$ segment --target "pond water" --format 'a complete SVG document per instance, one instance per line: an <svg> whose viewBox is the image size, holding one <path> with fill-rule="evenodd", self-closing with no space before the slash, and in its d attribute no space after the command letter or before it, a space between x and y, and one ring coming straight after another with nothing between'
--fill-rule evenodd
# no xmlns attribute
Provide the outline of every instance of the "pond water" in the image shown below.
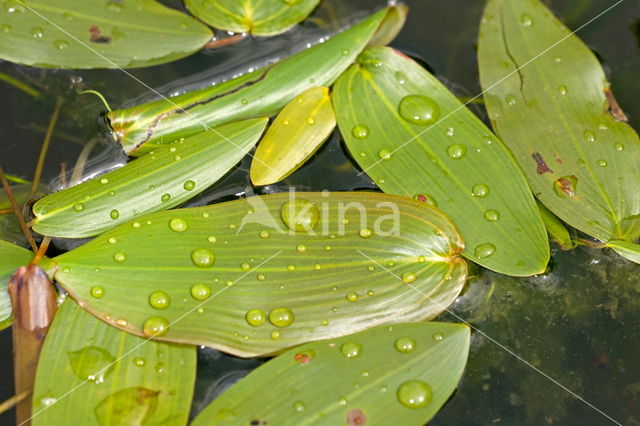
<svg viewBox="0 0 640 426"><path fill-rule="evenodd" d="M626 425L640 424L640 314L640 265L628 262L611 252L582 248L567 253L554 248L549 273L536 277L519 279L502 276L476 268L464 293L441 320L470 322L476 329L466 371L456 393L430 424L441 425L518 424L593 425L614 423L611 419ZM0 83L4 101L0 106L0 159L4 171L30 180L46 126L57 98L65 102L43 175L54 187L63 162L70 171L87 141L105 131L99 118L102 107L93 96L78 97L70 88L70 77L79 76L92 88L103 92L114 108L148 95L147 89L119 71L59 71L31 69L0 62L0 70L50 93L36 101L10 86ZM386 3L382 1L362 0L352 1L326 0L312 20L289 33L270 40L246 40L218 51L202 52L172 64L130 71L140 80L166 94L219 79L278 58L315 41L336 26L335 15L342 25ZM479 91L475 44L483 2L466 0L406 0L411 9L407 25L393 45L419 60L446 83L459 96L475 96ZM578 33L602 59L618 100L636 129L640 129L640 104L634 100L639 93L640 45L639 2L625 1ZM254 194L282 191L293 185L299 190L345 190L376 189L371 181L357 172L336 135L304 167L279 184L253 189L246 173L250 163L246 159L218 184L188 204L194 206ZM194 412L263 361L241 360L207 349L201 351ZM549 0L545 2L570 27L576 29L613 4L615 0ZM124 158L107 140L101 140L93 151L86 174L95 173L123 162ZM0 401L12 396L10 330L0 331L0 350L3 363L0 379ZM0 417L0 425L13 423L12 412ZM475 105L472 109L484 119L484 111ZM167 1L169 5L180 8L178 1ZM65 242L57 242L58 250L65 247Z"/></svg>

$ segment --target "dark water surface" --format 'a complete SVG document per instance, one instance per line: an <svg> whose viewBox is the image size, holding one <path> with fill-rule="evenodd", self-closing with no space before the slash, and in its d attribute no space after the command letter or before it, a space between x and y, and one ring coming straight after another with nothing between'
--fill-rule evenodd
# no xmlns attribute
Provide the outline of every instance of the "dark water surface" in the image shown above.
<svg viewBox="0 0 640 426"><path fill-rule="evenodd" d="M519 279L502 276L478 269L451 311L482 331L474 333L469 363L457 392L430 424L443 425L596 425L615 424L597 410L625 425L640 425L640 267L610 252L581 248L568 252L554 250L550 272L543 276ZM55 94L36 101L10 86L0 82L0 162L6 172L30 179L56 96L66 101L45 167L45 182L55 182L63 162L71 169L84 145L104 129L98 117L103 108L92 96L78 97L70 88L70 76L80 76L91 88L101 91L115 108L137 97L149 98L148 89L119 71L58 71L31 69L0 62L0 70ZM483 0L405 0L411 7L408 24L393 45L420 60L459 96L475 96L479 91L475 44ZM186 86L219 79L289 54L326 34L315 22L306 22L301 28L271 40L248 40L215 52L197 54L173 64L131 71L138 79L168 95ZM626 0L578 33L602 60L618 100L635 128L640 130L640 105L635 99L640 93L639 1ZM196 205L258 193L282 191L293 185L299 190L341 190L374 189L374 185L351 164L336 134L318 153L311 162L279 184L254 190L247 176L250 162L246 160L218 184L189 204ZM194 412L262 362L258 360L239 360L208 349L199 353L199 369ZM569 27L576 29L616 2L612 0L550 0L546 2ZM333 15L347 19L362 16L385 1L360 0L354 1L324 0L332 8L321 7L315 15L327 24ZM0 331L0 401L12 396L10 330ZM108 141L101 141L94 151L87 173L95 173L124 161ZM12 413L0 416L0 425L13 423ZM449 313L441 319L457 322ZM474 106L474 111L484 118L482 109ZM179 8L177 0L167 3ZM585 399L579 400L569 390Z"/></svg>

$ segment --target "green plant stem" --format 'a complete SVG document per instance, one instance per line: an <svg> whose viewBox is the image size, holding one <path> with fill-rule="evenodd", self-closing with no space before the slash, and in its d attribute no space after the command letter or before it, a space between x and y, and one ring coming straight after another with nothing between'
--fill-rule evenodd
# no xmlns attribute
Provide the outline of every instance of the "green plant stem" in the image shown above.
<svg viewBox="0 0 640 426"><path fill-rule="evenodd" d="M52 114L42 146L36 167L31 189L24 203L28 202L37 191L40 181L44 164L54 129L58 119L61 106L61 102L58 102Z"/></svg>
<svg viewBox="0 0 640 426"><path fill-rule="evenodd" d="M32 87L13 77L5 73L0 73L0 81L3 81L11 85L25 93L35 98L40 98L41 93Z"/></svg>

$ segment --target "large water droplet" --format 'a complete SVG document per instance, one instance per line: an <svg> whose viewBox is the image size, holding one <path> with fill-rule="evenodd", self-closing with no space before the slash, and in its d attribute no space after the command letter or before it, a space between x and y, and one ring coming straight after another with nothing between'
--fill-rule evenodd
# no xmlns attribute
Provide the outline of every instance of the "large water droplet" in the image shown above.
<svg viewBox="0 0 640 426"><path fill-rule="evenodd" d="M294 315L292 311L288 308L284 307L280 307L272 310L269 314L269 321L274 325L278 327L286 327L293 323L294 319Z"/></svg>
<svg viewBox="0 0 640 426"><path fill-rule="evenodd" d="M488 210L484 213L484 217L487 221L494 222L498 220L499 220L499 212L495 210Z"/></svg>
<svg viewBox="0 0 640 426"><path fill-rule="evenodd" d="M174 218L170 220L169 224L169 228L173 231L178 232L182 232L186 231L188 227L186 221L180 218Z"/></svg>
<svg viewBox="0 0 640 426"><path fill-rule="evenodd" d="M118 391L108 396L104 399L95 407L94 412L100 425L139 425L146 424L148 419L152 417L158 405L158 396L161 392L142 387L130 387Z"/></svg>
<svg viewBox="0 0 640 426"><path fill-rule="evenodd" d="M400 385L397 390L397 397L399 402L403 405L409 408L421 408L426 406L432 401L432 388L426 383L419 380L410 380Z"/></svg>
<svg viewBox="0 0 640 426"><path fill-rule="evenodd" d="M105 293L105 291L103 287L99 286L93 286L90 291L91 296L98 299L103 297Z"/></svg>
<svg viewBox="0 0 640 426"><path fill-rule="evenodd" d="M359 356L361 354L362 350L362 345L356 342L346 342L341 345L341 353L348 358L355 358Z"/></svg>
<svg viewBox="0 0 640 426"><path fill-rule="evenodd" d="M193 250L191 254L191 259L194 265L201 267L208 267L214 264L215 260L215 255L211 250L203 248Z"/></svg>
<svg viewBox="0 0 640 426"><path fill-rule="evenodd" d="M171 195L167 193L166 193L161 196L161 201L163 202L167 202L171 199Z"/></svg>
<svg viewBox="0 0 640 426"><path fill-rule="evenodd" d="M401 337L396 340L394 345L396 350L403 353L407 353L411 352L415 349L416 345L416 341L412 338L408 337Z"/></svg>
<svg viewBox="0 0 640 426"><path fill-rule="evenodd" d="M363 139L367 137L369 133L369 129L366 126L362 125L355 125L352 130L352 134L355 138L359 139Z"/></svg>
<svg viewBox="0 0 640 426"><path fill-rule="evenodd" d="M146 320L143 325L143 333L148 337L160 336L164 335L168 332L169 326L168 320L162 317L154 316L156 317L151 317Z"/></svg>
<svg viewBox="0 0 640 426"><path fill-rule="evenodd" d="M486 197L489 193L489 188L487 185L483 184L476 184L472 189L472 195L475 197L481 198Z"/></svg>
<svg viewBox="0 0 640 426"><path fill-rule="evenodd" d="M192 180L188 180L184 182L183 188L186 190L190 191L194 189L195 187L195 182Z"/></svg>
<svg viewBox="0 0 640 426"><path fill-rule="evenodd" d="M474 253L475 251L475 256L481 259L483 259L487 258L491 256L495 253L496 249L494 245L490 243L484 243L477 246L476 247Z"/></svg>
<svg viewBox="0 0 640 426"><path fill-rule="evenodd" d="M307 200L301 199L296 199L285 203L281 209L281 217L284 223L292 230L299 232L311 232L317 223L319 218L319 212L316 205Z"/></svg>
<svg viewBox="0 0 640 426"><path fill-rule="evenodd" d="M402 118L411 123L421 125L427 125L435 123L439 117L440 114L440 110L437 104L431 99L422 95L408 95L401 100L397 110Z"/></svg>
<svg viewBox="0 0 640 426"><path fill-rule="evenodd" d="M211 294L211 290L210 287L204 284L196 284L191 287L190 293L193 298L197 300L201 301L205 300L209 298Z"/></svg>
<svg viewBox="0 0 640 426"><path fill-rule="evenodd" d="M115 209L114 209L110 211L110 217L115 220L119 218L119 211Z"/></svg>
<svg viewBox="0 0 640 426"><path fill-rule="evenodd" d="M127 259L126 255L125 254L121 252L116 252L113 257L114 261L118 263L122 263L126 261Z"/></svg>
<svg viewBox="0 0 640 426"><path fill-rule="evenodd" d="M454 159L459 159L465 156L467 149L464 145L458 144L453 144L448 147L447 152L450 157Z"/></svg>
<svg viewBox="0 0 640 426"><path fill-rule="evenodd" d="M257 327L265 323L267 318L266 313L259 309L252 309L246 312L245 319L251 326Z"/></svg>
<svg viewBox="0 0 640 426"><path fill-rule="evenodd" d="M67 353L71 368L74 373L79 379L93 381L97 383L102 383L106 377L110 374L113 369L115 358L108 352L104 349L93 346L88 346L76 351Z"/></svg>
<svg viewBox="0 0 640 426"><path fill-rule="evenodd" d="M149 296L149 303L153 308L158 309L165 309L170 306L171 300L169 294L163 291L154 291Z"/></svg>
<svg viewBox="0 0 640 426"><path fill-rule="evenodd" d="M417 278L417 275L413 272L411 272L407 271L402 274L402 281L406 283L410 283L414 282Z"/></svg>

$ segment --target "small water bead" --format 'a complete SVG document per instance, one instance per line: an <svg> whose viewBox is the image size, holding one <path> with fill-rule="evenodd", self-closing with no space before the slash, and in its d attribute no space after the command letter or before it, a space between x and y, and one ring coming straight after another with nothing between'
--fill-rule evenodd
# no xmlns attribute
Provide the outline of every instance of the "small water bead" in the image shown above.
<svg viewBox="0 0 640 426"><path fill-rule="evenodd" d="M618 142L614 144L614 149L617 151L622 151L624 150L624 146L623 144Z"/></svg>
<svg viewBox="0 0 640 426"><path fill-rule="evenodd" d="M367 292L367 296L371 297L375 295L375 291L373 290L368 290Z"/></svg>
<svg viewBox="0 0 640 426"><path fill-rule="evenodd" d="M607 160L598 160L598 166L603 167L605 167L609 164L605 161Z"/></svg>
<svg viewBox="0 0 640 426"><path fill-rule="evenodd" d="M402 118L411 123L419 125L428 125L436 122L440 115L440 110L438 105L431 99L422 95L408 95L401 100L398 108L398 112Z"/></svg>
<svg viewBox="0 0 640 426"><path fill-rule="evenodd" d="M368 238L372 236L374 232L367 228L363 228L365 229L361 229L359 232L360 237L364 238Z"/></svg>
<svg viewBox="0 0 640 426"><path fill-rule="evenodd" d="M114 261L118 263L122 263L126 261L127 259L126 255L125 254L121 252L116 252L113 257Z"/></svg>
<svg viewBox="0 0 640 426"><path fill-rule="evenodd" d="M155 371L158 373L162 373L166 371L166 365L163 363L157 363L155 367Z"/></svg>
<svg viewBox="0 0 640 426"><path fill-rule="evenodd" d="M446 135L451 137L454 136L455 132L455 129L453 127L449 127L446 132Z"/></svg>
<svg viewBox="0 0 640 426"><path fill-rule="evenodd" d="M257 275L257 279L260 281L264 281L266 280L266 276L262 273Z"/></svg>
<svg viewBox="0 0 640 426"><path fill-rule="evenodd" d="M490 243L484 243L477 246L476 247L474 253L475 251L475 256L479 258L479 259L483 259L487 258L491 256L495 253L496 249L494 245Z"/></svg>
<svg viewBox="0 0 640 426"><path fill-rule="evenodd" d="M215 255L211 250L203 248L193 250L191 254L191 259L194 265L201 267L209 267L213 265L215 261Z"/></svg>
<svg viewBox="0 0 640 426"><path fill-rule="evenodd" d="M343 49L341 52L342 55L344 56L348 56L350 54L350 50L348 49ZM286 1L292 1L290 0L283 0Z"/></svg>
<svg viewBox="0 0 640 426"><path fill-rule="evenodd" d="M115 191L112 190L108 192L108 195L111 196L115 196L116 192L115 194Z"/></svg>
<svg viewBox="0 0 640 426"><path fill-rule="evenodd" d="M294 411L295 410L298 412L304 411L305 407L305 405L302 401L298 401L293 404Z"/></svg>
<svg viewBox="0 0 640 426"><path fill-rule="evenodd" d="M301 199L295 199L284 204L281 209L281 218L285 225L292 230L299 232L309 232L315 227L319 219L319 211L316 205L307 200Z"/></svg>
<svg viewBox="0 0 640 426"><path fill-rule="evenodd" d="M91 296L98 299L103 297L105 293L105 291L103 287L99 286L93 286L90 291Z"/></svg>
<svg viewBox="0 0 640 426"><path fill-rule="evenodd" d="M168 320L162 317L156 317L151 317L146 320L143 325L143 333L148 337L160 336L164 335L168 332L169 324Z"/></svg>
<svg viewBox="0 0 640 426"><path fill-rule="evenodd" d="M85 210L85 205L82 203L75 203L72 208L73 208L73 210L77 212L81 212L81 211Z"/></svg>
<svg viewBox="0 0 640 426"><path fill-rule="evenodd" d="M363 139L367 137L369 133L369 129L366 126L362 125L357 125L355 126L354 126L351 133L352 133L353 137L357 138L358 139Z"/></svg>
<svg viewBox="0 0 640 426"><path fill-rule="evenodd" d="M272 331L271 336L272 340L279 340L281 336L280 332L276 330L274 331Z"/></svg>
<svg viewBox="0 0 640 426"><path fill-rule="evenodd" d="M225 282L225 285L227 286L231 286L235 283L231 280L229 280Z"/></svg>
<svg viewBox="0 0 640 426"><path fill-rule="evenodd" d="M406 83L407 79L406 75L402 72L400 71L396 71L394 77L395 75L395 78L398 83L398 84L403 85Z"/></svg>
<svg viewBox="0 0 640 426"><path fill-rule="evenodd" d="M270 237L270 232L265 230L261 230L259 234L260 238L265 239L271 238Z"/></svg>
<svg viewBox="0 0 640 426"><path fill-rule="evenodd" d="M172 231L177 232L182 232L186 231L188 227L186 221L180 218L172 218L169 223L169 227Z"/></svg>
<svg viewBox="0 0 640 426"><path fill-rule="evenodd" d="M140 367L144 366L146 362L143 358L139 357L136 357L133 361L134 365Z"/></svg>
<svg viewBox="0 0 640 426"><path fill-rule="evenodd" d="M409 353L413 351L416 347L416 342L413 338L407 337L403 337L396 339L396 340L394 344L395 348L398 352L405 353Z"/></svg>
<svg viewBox="0 0 640 426"><path fill-rule="evenodd" d="M110 215L111 219L118 219L120 215L118 210L114 209L110 211Z"/></svg>
<svg viewBox="0 0 640 426"><path fill-rule="evenodd" d="M373 272L375 269L375 267L373 266L368 266L367 269L369 272Z"/></svg>
<svg viewBox="0 0 640 426"><path fill-rule="evenodd" d="M251 269L251 265L249 263L245 262L241 264L241 269L246 271Z"/></svg>
<svg viewBox="0 0 640 426"><path fill-rule="evenodd" d="M288 265L287 268L288 271L294 271L296 269L295 265Z"/></svg>
<svg viewBox="0 0 640 426"><path fill-rule="evenodd" d="M110 237L108 240L109 243L111 244L115 244L117 241L117 239L113 237Z"/></svg>
<svg viewBox="0 0 640 426"><path fill-rule="evenodd" d="M359 298L358 294L354 292L352 292L347 294L346 299L350 302L356 302Z"/></svg>
<svg viewBox="0 0 640 426"><path fill-rule="evenodd" d="M209 298L211 294L211 290L210 287L205 284L196 284L191 287L190 292L191 296L196 300L201 301L203 301Z"/></svg>
<svg viewBox="0 0 640 426"><path fill-rule="evenodd" d="M402 281L406 283L410 283L414 282L417 278L417 275L413 272L411 272L407 271L402 274Z"/></svg>
<svg viewBox="0 0 640 426"><path fill-rule="evenodd" d="M161 196L161 201L163 202L167 202L171 199L171 195L167 193L166 193Z"/></svg>
<svg viewBox="0 0 640 426"><path fill-rule="evenodd" d="M560 85L558 88L558 92L562 95L566 95L568 91L567 87L564 85Z"/></svg>
<svg viewBox="0 0 640 426"><path fill-rule="evenodd" d="M185 190L190 191L194 189L195 187L195 182L192 180L188 180L184 182L183 187Z"/></svg>
<svg viewBox="0 0 640 426"><path fill-rule="evenodd" d="M338 400L338 404L342 406L346 405L347 401L347 398L343 397L340 397Z"/></svg>
<svg viewBox="0 0 640 426"><path fill-rule="evenodd" d="M6 12L11 13L17 13L24 12L25 10L24 6L17 1L13 0L6 0L4 3L4 8Z"/></svg>
<svg viewBox="0 0 640 426"><path fill-rule="evenodd" d="M498 221L500 216L498 211L494 210L487 210L484 214L484 218L488 221L493 222Z"/></svg>
<svg viewBox="0 0 640 426"><path fill-rule="evenodd" d="M104 349L94 346L87 346L79 350L67 353L71 369L76 376L81 379L97 383L103 383L106 376L110 374L114 366L115 357Z"/></svg>
<svg viewBox="0 0 640 426"><path fill-rule="evenodd" d="M43 37L44 35L44 30L40 27L35 27L31 29L31 34L34 38L39 39Z"/></svg>
<svg viewBox="0 0 640 426"><path fill-rule="evenodd" d="M309 117L306 119L306 123L309 125L315 125L316 121L315 122L315 118L311 117Z"/></svg>
<svg viewBox="0 0 640 426"><path fill-rule="evenodd" d="M432 388L426 383L419 380L412 380L405 382L398 387L396 395L401 404L409 408L421 408L426 406L432 401Z"/></svg>
<svg viewBox="0 0 640 426"><path fill-rule="evenodd" d="M107 3L107 9L112 12L119 13L123 10L123 5L120 3L116 1L110 1L108 2Z"/></svg>
<svg viewBox="0 0 640 426"><path fill-rule="evenodd" d="M454 159L459 159L465 156L467 150L466 146L459 144L453 144L448 147L447 152L450 157Z"/></svg>
<svg viewBox="0 0 640 426"><path fill-rule="evenodd" d="M342 354L348 358L352 359L357 357L361 354L362 350L362 345L358 343L354 342L346 342L342 344L340 349Z"/></svg>
<svg viewBox="0 0 640 426"><path fill-rule="evenodd" d="M121 327L126 327L128 325L128 321L124 319L118 319L115 321L116 325L117 325Z"/></svg>
<svg viewBox="0 0 640 426"><path fill-rule="evenodd" d="M477 184L473 186L472 191L472 195L475 197L482 198L486 197L489 193L489 188L487 185L483 184Z"/></svg>
<svg viewBox="0 0 640 426"><path fill-rule="evenodd" d="M254 327L257 327L262 325L266 322L267 316L265 312L259 309L250 309L245 315L245 319L248 324Z"/></svg>
<svg viewBox="0 0 640 426"><path fill-rule="evenodd" d="M299 244L296 248L299 253L303 253L306 252L307 248L305 245L301 244Z"/></svg>
<svg viewBox="0 0 640 426"><path fill-rule="evenodd" d="M533 25L533 21L530 15L529 15L525 13L521 15L520 20L521 24L526 27L529 27Z"/></svg>
<svg viewBox="0 0 640 426"><path fill-rule="evenodd" d="M441 341L443 338L444 337L442 333L434 333L432 336L433 340L437 341Z"/></svg>
<svg viewBox="0 0 640 426"><path fill-rule="evenodd" d="M593 131L587 130L582 134L587 142L595 142L596 138L596 137Z"/></svg>
<svg viewBox="0 0 640 426"><path fill-rule="evenodd" d="M163 291L155 291L150 294L148 300L150 305L155 309L165 309L169 307L171 303L171 300L169 294Z"/></svg>
<svg viewBox="0 0 640 426"><path fill-rule="evenodd" d="M269 321L274 325L278 327L286 327L293 323L294 319L294 315L292 311L288 308L284 307L280 307L272 310L269 314Z"/></svg>
<svg viewBox="0 0 640 426"><path fill-rule="evenodd" d="M247 105L249 103L248 99L242 99L241 102L243 105Z"/></svg>
<svg viewBox="0 0 640 426"><path fill-rule="evenodd" d="M506 104L510 106L515 105L517 100L515 96L510 94L506 96L505 99Z"/></svg>
<svg viewBox="0 0 640 426"><path fill-rule="evenodd" d="M321 264L315 264L314 266L314 270L320 270L322 268Z"/></svg>
<svg viewBox="0 0 640 426"><path fill-rule="evenodd" d="M383 160L387 160L391 159L392 155L392 154L389 150L385 149L381 149L378 154L379 158Z"/></svg>
<svg viewBox="0 0 640 426"><path fill-rule="evenodd" d="M205 310L203 309L205 308L199 307L196 309L196 313L201 314L203 314Z"/></svg>

